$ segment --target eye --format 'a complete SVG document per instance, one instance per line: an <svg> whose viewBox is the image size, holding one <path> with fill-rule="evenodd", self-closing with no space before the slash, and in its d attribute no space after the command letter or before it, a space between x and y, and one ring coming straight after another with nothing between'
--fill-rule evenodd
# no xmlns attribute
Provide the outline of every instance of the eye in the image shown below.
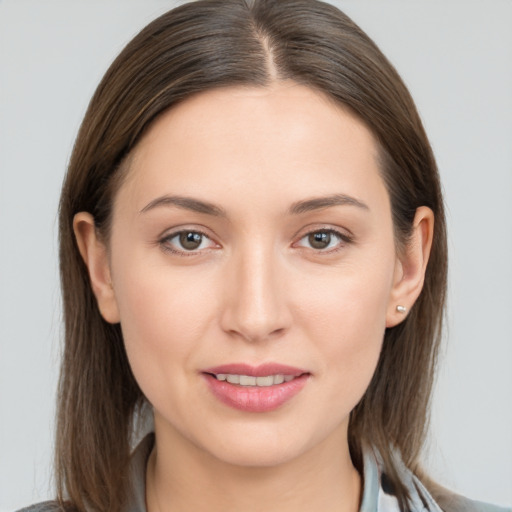
<svg viewBox="0 0 512 512"><path fill-rule="evenodd" d="M176 253L194 253L201 250L215 247L217 245L206 235L198 231L190 230L184 230L170 234L162 239L160 242L164 249Z"/></svg>
<svg viewBox="0 0 512 512"><path fill-rule="evenodd" d="M342 245L351 241L348 236L331 229L323 229L308 233L300 239L297 245L301 247L305 247L313 249L317 251L327 251L339 248Z"/></svg>

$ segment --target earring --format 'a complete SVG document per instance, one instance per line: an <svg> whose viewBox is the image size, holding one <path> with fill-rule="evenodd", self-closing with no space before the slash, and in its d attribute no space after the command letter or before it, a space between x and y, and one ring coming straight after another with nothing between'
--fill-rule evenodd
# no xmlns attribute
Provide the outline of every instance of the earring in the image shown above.
<svg viewBox="0 0 512 512"><path fill-rule="evenodd" d="M403 314L406 313L407 309L405 306L401 305L397 305L396 308L396 309L398 312Z"/></svg>

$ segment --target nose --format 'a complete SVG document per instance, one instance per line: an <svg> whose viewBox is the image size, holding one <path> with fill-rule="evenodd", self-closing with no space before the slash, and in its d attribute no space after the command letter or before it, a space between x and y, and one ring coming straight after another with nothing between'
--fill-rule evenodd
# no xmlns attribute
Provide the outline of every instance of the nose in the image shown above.
<svg viewBox="0 0 512 512"><path fill-rule="evenodd" d="M279 261L279 257L271 250L260 247L255 250L254 246L238 253L229 264L224 282L224 292L223 309L221 317L222 328L232 336L251 342L256 342L276 338L283 335L289 328L291 321L291 314L286 301L286 289L284 273Z"/></svg>

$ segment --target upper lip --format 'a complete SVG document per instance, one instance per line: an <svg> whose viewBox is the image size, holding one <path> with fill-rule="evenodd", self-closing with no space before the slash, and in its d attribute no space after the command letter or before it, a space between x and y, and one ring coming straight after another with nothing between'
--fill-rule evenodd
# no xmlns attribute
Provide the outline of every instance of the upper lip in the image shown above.
<svg viewBox="0 0 512 512"><path fill-rule="evenodd" d="M227 374L242 375L258 377L262 377L272 375L291 375L297 377L308 372L299 368L277 363L266 363L255 366L244 363L230 363L208 368L202 371L203 373L216 374Z"/></svg>

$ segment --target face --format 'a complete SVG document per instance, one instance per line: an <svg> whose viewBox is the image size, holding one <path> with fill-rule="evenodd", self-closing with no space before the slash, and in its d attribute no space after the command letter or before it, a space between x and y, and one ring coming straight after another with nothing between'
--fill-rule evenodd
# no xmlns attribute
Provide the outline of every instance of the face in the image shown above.
<svg viewBox="0 0 512 512"><path fill-rule="evenodd" d="M142 391L154 407L157 437L201 450L214 458L238 465L265 466L283 463L313 450L346 443L349 414L365 392L376 367L386 326L394 323L395 289L403 271L395 250L389 198L377 164L377 147L370 131L356 118L315 91L293 83L283 83L267 88L228 88L200 94L171 109L157 120L134 151L127 177L116 196L109 247L109 268L113 289L113 307L101 309L107 321L120 320L130 363Z"/></svg>

